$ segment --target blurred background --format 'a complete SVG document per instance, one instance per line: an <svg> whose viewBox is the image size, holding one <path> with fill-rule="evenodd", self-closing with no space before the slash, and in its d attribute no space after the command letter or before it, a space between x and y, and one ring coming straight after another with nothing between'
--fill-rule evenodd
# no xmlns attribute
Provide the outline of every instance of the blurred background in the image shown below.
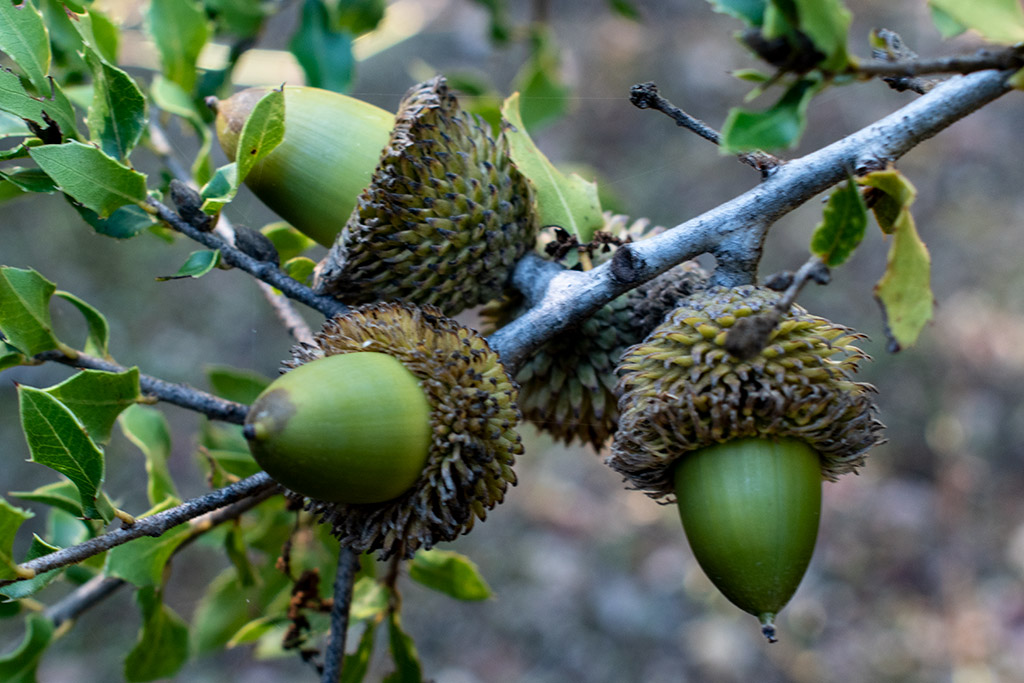
<svg viewBox="0 0 1024 683"><path fill-rule="evenodd" d="M1024 680L1024 207L1020 93L1011 93L914 150L898 166L920 191L912 212L932 257L936 316L914 347L889 355L872 289L883 272L888 245L872 222L863 246L827 287L809 287L799 301L812 311L870 335L862 379L875 385L889 442L875 450L861 474L827 485L818 547L803 585L779 619L780 643L765 643L755 619L731 606L703 577L686 544L675 510L628 491L593 451L556 445L525 426L526 453L518 466L520 484L474 533L446 546L472 557L497 594L488 603L458 603L404 580L404 624L415 639L427 677L442 683L626 681L946 681L972 683ZM729 72L759 66L732 38L740 23L697 1L635 0L636 20L614 13L605 0L508 3L508 23L518 31L505 45L491 41L487 3L464 0L397 0L377 35L357 46L358 63L350 93L393 111L407 87L436 71L508 94L530 53L521 31L538 17L548 20L561 81L569 88L565 112L533 131L539 146L557 163L589 168L617 210L673 227L756 185L756 173L655 112L638 110L627 102L630 85L652 79L672 102L717 128L751 88ZM35 196L0 205L0 263L33 269L102 310L111 322L113 357L153 375L206 388L204 368L225 364L274 376L291 343L250 278L236 271L216 271L200 279L157 282L154 277L172 274L196 246L183 238L170 245L147 234L123 243L95 234L60 198ZM89 613L45 655L38 678L47 683L121 680L121 661L134 642L140 619L129 591L122 591ZM830 89L811 103L808 128L799 147L782 155L794 158L868 125L916 97L875 82ZM970 35L942 43L923 1L852 0L851 52L866 58L871 28L895 29L921 55L935 56L976 49ZM18 425L15 382L47 387L70 374L60 366L6 370L0 380L0 481L4 494L53 482L50 470L24 461L29 453ZM174 680L194 682L316 680L296 656L261 661L245 647L192 661ZM238 83L301 83L302 73L285 49L298 21L299 3L286 3L239 66ZM168 603L188 621L208 582L226 565L221 550L198 545L176 558L166 594ZM778 222L767 240L761 275L802 265L822 207L816 199ZM108 449L106 489L129 510L145 509L143 459L117 432ZM175 445L171 465L186 497L207 490L196 454L197 415L167 405ZM133 75L146 82L155 57L143 34L139 2L100 3L127 28L121 52ZM257 227L276 219L245 191L226 212L233 221ZM85 334L76 311L57 301L53 307L56 324L71 339ZM20 619L0 620L0 652L21 639ZM195 138L172 128L171 140L186 162L195 154ZM382 650L367 680L379 680L390 668ZM773 93L751 105L766 108Z"/></svg>

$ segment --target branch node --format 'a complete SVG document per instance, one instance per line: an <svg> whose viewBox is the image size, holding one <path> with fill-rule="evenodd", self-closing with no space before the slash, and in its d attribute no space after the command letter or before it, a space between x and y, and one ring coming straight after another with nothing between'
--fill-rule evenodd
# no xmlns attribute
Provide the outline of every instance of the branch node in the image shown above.
<svg viewBox="0 0 1024 683"><path fill-rule="evenodd" d="M619 283L628 285L639 281L642 276L642 272L646 265L644 259L628 244L623 244L614 254L610 263L610 270L612 278Z"/></svg>

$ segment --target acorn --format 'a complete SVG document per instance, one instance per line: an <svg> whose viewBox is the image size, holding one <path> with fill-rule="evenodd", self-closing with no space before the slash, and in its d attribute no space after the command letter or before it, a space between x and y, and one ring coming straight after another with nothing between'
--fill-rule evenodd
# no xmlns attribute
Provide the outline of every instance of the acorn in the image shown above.
<svg viewBox="0 0 1024 683"><path fill-rule="evenodd" d="M285 86L285 133L282 142L251 170L244 182L262 202L297 229L324 246L330 246L355 206L358 195L369 183L395 122L395 115L369 103L331 91L301 86ZM258 101L269 91L270 87L255 87L240 91L229 98L212 104L216 111L215 127L220 145L229 159L235 159L239 137L246 120Z"/></svg>
<svg viewBox="0 0 1024 683"><path fill-rule="evenodd" d="M578 327L559 334L547 342L522 363L515 378L520 386L520 407L526 420L566 445L576 442L588 444L597 451L605 446L618 424L616 364L625 349L643 339L681 299L701 287L706 275L695 262L690 261L615 299L600 309ZM632 220L624 215L605 212L603 228L596 233L594 242L581 248L591 265L596 266L610 260L620 245L662 232L665 228L651 227L648 219ZM511 322L523 312L525 304L521 296L508 295L481 310L485 333ZM543 231L538 242L538 251L553 251L554 237L552 231ZM566 264L582 269L577 253L567 253Z"/></svg>
<svg viewBox="0 0 1024 683"><path fill-rule="evenodd" d="M538 227L533 186L510 159L504 132L493 135L487 123L461 110L443 77L437 77L410 89L400 104L394 129L369 185L358 197L357 205L327 256L317 267L314 289L354 304L380 300L403 300L411 303L436 305L446 316L486 302L503 293L515 262L533 247Z"/></svg>
<svg viewBox="0 0 1024 683"><path fill-rule="evenodd" d="M627 350L619 366L620 420L608 464L624 476L631 486L662 502L677 502L686 535L701 568L728 599L760 620L764 635L775 642L774 619L796 591L810 560L817 536L823 479L831 481L862 466L870 448L884 441L869 386L851 378L867 355L854 344L864 336L793 306L783 314L760 351L739 359L727 350L726 337L737 321L773 311L781 294L765 288L748 286L735 288L713 287L694 293L643 341Z"/></svg>
<svg viewBox="0 0 1024 683"><path fill-rule="evenodd" d="M516 483L513 465L523 446L515 428L521 416L516 405L517 388L483 338L428 306L418 307L400 302L365 305L327 321L311 343L292 347L293 358L283 364L287 370L258 396L247 416L244 432L255 460L296 499L330 526L341 542L357 552L380 551L383 558L395 554L409 557L419 548L427 548L469 531L477 519L503 500L508 485Z"/></svg>

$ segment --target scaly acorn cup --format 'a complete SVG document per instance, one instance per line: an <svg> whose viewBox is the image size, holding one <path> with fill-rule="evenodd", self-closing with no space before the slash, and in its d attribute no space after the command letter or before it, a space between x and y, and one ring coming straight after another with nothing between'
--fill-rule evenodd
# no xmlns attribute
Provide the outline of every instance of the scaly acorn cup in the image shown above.
<svg viewBox="0 0 1024 683"><path fill-rule="evenodd" d="M747 286L736 288L712 287L692 295L643 341L627 350L620 365L620 424L607 462L635 488L656 499L677 501L683 525L695 556L706 574L730 601L759 618L768 640L775 640L774 618L795 592L810 560L817 535L822 479L832 480L861 466L869 449L883 440L870 385L851 380L865 354L853 344L863 336L792 305L758 355L742 361L725 350L726 333L740 318L768 312L781 295L765 288Z"/></svg>
<svg viewBox="0 0 1024 683"><path fill-rule="evenodd" d="M543 345L523 363L515 378L520 386L520 406L525 419L542 431L567 444L577 441L600 451L614 432L618 421L616 364L627 347L642 340L680 300L702 286L707 275L691 260L623 295L604 306L577 328L561 333ZM660 227L651 228L647 219L630 220L627 216L605 212L603 227L595 236L604 243L589 256L593 266L599 265L611 259L620 243L635 241L662 231ZM512 295L491 303L482 310L485 334L512 321L525 310L522 296ZM542 231L538 251L551 239L546 230Z"/></svg>
<svg viewBox="0 0 1024 683"><path fill-rule="evenodd" d="M282 142L252 169L244 181L260 200L297 229L324 246L330 247L354 207L360 192L368 185L395 123L394 115L369 103L331 91L301 86L286 86L284 90L285 102L285 133ZM241 131L254 106L271 88L257 87L240 91L228 99L212 103L217 113L215 125L219 142L229 159L234 160Z"/></svg>
<svg viewBox="0 0 1024 683"><path fill-rule="evenodd" d="M397 553L405 557L466 532L503 498L509 484L515 484L514 460L524 450L515 428L521 416L516 405L517 388L484 338L440 314L437 308L396 303L366 305L327 321L312 344L293 347L293 359L283 364L291 369L269 385L251 406L244 429L256 462L322 519L343 544L358 552L379 550L383 558Z"/></svg>
<svg viewBox="0 0 1024 683"><path fill-rule="evenodd" d="M500 296L516 262L534 243L538 226L533 188L510 159L504 132L493 138L487 124L462 111L442 76L412 88L400 104L395 128L368 187L359 196L357 206L326 258L317 266L315 289L354 304L380 300L398 300L437 306L448 316Z"/></svg>

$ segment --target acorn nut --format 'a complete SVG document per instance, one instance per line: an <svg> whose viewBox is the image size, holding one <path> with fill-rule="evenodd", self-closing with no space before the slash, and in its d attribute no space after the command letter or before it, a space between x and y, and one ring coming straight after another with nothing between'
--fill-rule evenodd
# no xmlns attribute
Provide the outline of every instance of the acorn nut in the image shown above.
<svg viewBox="0 0 1024 683"><path fill-rule="evenodd" d="M774 618L793 595L809 563L816 539L821 502L821 479L832 480L863 465L868 449L882 442L882 427L870 397L873 387L852 380L860 361L868 357L853 344L863 336L792 305L769 335L766 347L742 360L726 351L727 332L741 319L772 311L781 295L766 288L747 286L735 288L713 287L693 294L642 342L628 349L620 362L620 422L608 463L636 488L659 500L676 501L688 540L701 568L730 601L760 619L764 635L775 641Z"/></svg>
<svg viewBox="0 0 1024 683"><path fill-rule="evenodd" d="M281 143L252 168L244 182L262 202L301 232L324 246L330 246L354 207L359 194L369 183L395 121L394 115L369 103L331 91L301 86L285 86L285 134ZM215 104L216 116L215 126L219 142L227 157L234 160L241 131L252 109L271 88L256 87L243 90Z"/></svg>
<svg viewBox="0 0 1024 683"><path fill-rule="evenodd" d="M262 392L250 409L244 430L256 462L276 480L296 493L328 501L346 503L379 503L396 497L414 485L426 464L430 442L430 406L416 378L396 358L376 351L324 357L303 365L279 377Z"/></svg>
<svg viewBox="0 0 1024 683"><path fill-rule="evenodd" d="M486 511L502 501L508 486L517 482L512 466L523 448L515 428L519 420L516 386L484 339L431 307L397 303L366 305L330 319L314 337L314 343L294 346L285 374L270 384L251 406L244 430L255 460L307 509L321 518L343 544L358 552L379 550L383 558L397 553L408 558L418 549L453 539L486 517Z"/></svg>

